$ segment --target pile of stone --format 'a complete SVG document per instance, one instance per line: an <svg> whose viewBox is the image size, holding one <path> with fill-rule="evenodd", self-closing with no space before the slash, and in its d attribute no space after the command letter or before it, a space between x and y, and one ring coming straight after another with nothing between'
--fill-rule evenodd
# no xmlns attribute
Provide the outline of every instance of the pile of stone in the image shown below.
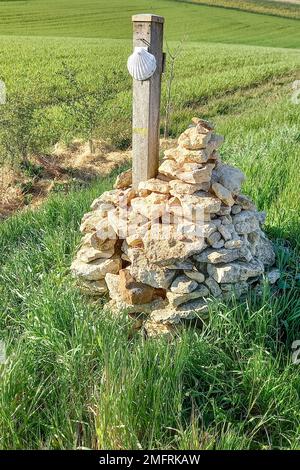
<svg viewBox="0 0 300 470"><path fill-rule="evenodd" d="M175 324L207 316L209 300L216 298L225 300L245 295L249 289L259 285L265 274L272 283L278 279L278 271L268 269L276 262L272 245L262 230L266 214L257 211L253 202L241 192L241 186L245 178L240 170L221 161L218 151L224 138L216 134L212 124L194 117L193 124L178 138L178 147L165 151L157 177L140 183L137 189L133 189L131 171L124 172L117 178L115 189L104 193L92 203L91 212L84 215L80 229L84 236L79 250L71 268L72 272L80 281L81 287L93 295L101 295L108 292L110 299L106 307L111 312L127 311L130 315L145 314L145 327L149 334L158 330L167 331Z"/></svg>

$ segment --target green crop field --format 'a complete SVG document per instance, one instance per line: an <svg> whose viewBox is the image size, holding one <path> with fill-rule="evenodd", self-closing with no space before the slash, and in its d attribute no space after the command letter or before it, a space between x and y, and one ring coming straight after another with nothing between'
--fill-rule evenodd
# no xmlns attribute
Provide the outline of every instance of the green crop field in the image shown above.
<svg viewBox="0 0 300 470"><path fill-rule="evenodd" d="M182 41L182 50L176 62L172 95L171 136L175 136L190 124L190 118L197 115L212 119L225 137L222 158L240 167L248 177L243 191L252 196L259 208L268 212L266 230L276 245L277 263L281 270L280 289L276 295L271 294L267 285L261 298L250 296L245 300L228 305L211 303L209 323L201 330L186 330L180 339L169 342L163 339L147 341L139 334L132 334L130 320L117 320L103 313L101 301L92 301L81 294L70 275L69 267L80 238L79 223L93 199L112 186L115 175L93 182L89 187L62 195L53 194L41 208L14 215L0 224L0 340L5 340L8 362L0 366L0 449L75 449L81 447L96 449L300 449L300 367L291 362L293 340L300 339L299 224L300 105L293 98L292 82L300 78L300 20L290 12L290 18L276 5L276 14L260 13L168 0L98 0L0 1L0 79L6 83L8 103L0 109L0 161L7 162L5 139L29 133L35 152L49 154L54 143L84 135L79 116L71 116L68 107L79 98L62 75L66 67L76 71L83 93L93 93L105 76L115 91L103 104L97 122L96 137L108 139L117 149L130 146L131 110L131 82L126 71L126 61L131 49L131 14L150 10L166 17L166 40L171 51ZM168 67L163 84L162 116L166 101ZM14 165L19 162L18 146L14 146ZM16 121L15 110L22 111Z"/></svg>

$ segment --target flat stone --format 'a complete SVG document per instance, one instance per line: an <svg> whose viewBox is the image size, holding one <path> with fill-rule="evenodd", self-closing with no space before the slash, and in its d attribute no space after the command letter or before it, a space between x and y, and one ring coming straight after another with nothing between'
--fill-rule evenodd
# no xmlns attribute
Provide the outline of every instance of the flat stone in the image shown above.
<svg viewBox="0 0 300 470"><path fill-rule="evenodd" d="M262 233L262 235L260 236L258 241L255 246L254 251L254 256L258 258L265 266L270 266L274 265L275 261L275 254L272 242Z"/></svg>
<svg viewBox="0 0 300 470"><path fill-rule="evenodd" d="M155 310L164 308L166 306L166 302L161 299L157 299L145 304L134 304L136 305L127 304L126 302L112 299L104 306L104 311L110 314L119 315L123 313L132 314L149 314Z"/></svg>
<svg viewBox="0 0 300 470"><path fill-rule="evenodd" d="M222 216L229 215L231 212L231 208L230 206L222 205L221 206L220 210L216 213L218 216Z"/></svg>
<svg viewBox="0 0 300 470"><path fill-rule="evenodd" d="M258 259L250 263L245 263L237 261L232 263L216 265L210 264L207 265L207 269L210 276L214 278L218 283L234 283L246 280L249 278L261 275L264 271L263 265Z"/></svg>
<svg viewBox="0 0 300 470"><path fill-rule="evenodd" d="M256 211L256 207L252 200L248 197L245 195L239 194L236 198L236 204L238 204L244 210Z"/></svg>
<svg viewBox="0 0 300 470"><path fill-rule="evenodd" d="M195 259L200 262L206 262L215 264L232 262L233 261L237 260L240 256L240 254L239 250L227 250L223 248L216 250L208 248L201 253L197 255L194 256L194 260Z"/></svg>
<svg viewBox="0 0 300 470"><path fill-rule="evenodd" d="M234 215L240 213L242 209L240 205L236 204L234 204L231 208L231 213Z"/></svg>
<svg viewBox="0 0 300 470"><path fill-rule="evenodd" d="M211 122L198 117L194 117L193 116L192 121L196 126L199 133L206 134L214 130L214 124Z"/></svg>
<svg viewBox="0 0 300 470"><path fill-rule="evenodd" d="M232 220L233 220L234 227L237 233L240 234L245 234L259 230L259 222L257 217L257 213L253 211L243 211L238 214L233 216Z"/></svg>
<svg viewBox="0 0 300 470"><path fill-rule="evenodd" d="M218 283L212 277L208 277L205 281L205 283L209 289L214 298L215 297L220 297L222 294L222 292L220 288Z"/></svg>
<svg viewBox="0 0 300 470"><path fill-rule="evenodd" d="M243 244L242 240L238 239L234 239L226 241L224 247L227 249L236 249L241 248Z"/></svg>
<svg viewBox="0 0 300 470"><path fill-rule="evenodd" d="M226 188L233 194L239 194L241 187L242 183L244 182L245 178L244 174L237 168L235 168L229 165L224 164L220 164L215 167L214 173L215 178L216 176L216 181L218 182Z"/></svg>
<svg viewBox="0 0 300 470"><path fill-rule="evenodd" d="M213 246L211 247L215 249L219 249L223 247L224 247L224 240L222 239L220 240L219 241L214 243L210 246Z"/></svg>
<svg viewBox="0 0 300 470"><path fill-rule="evenodd" d="M98 259L89 263L85 263L76 258L73 262L71 266L71 271L73 275L84 279L88 281L96 281L105 278L106 273L117 273L121 268L121 258L117 257L106 259Z"/></svg>
<svg viewBox="0 0 300 470"><path fill-rule="evenodd" d="M111 258L114 254L114 249L106 251L102 250L99 250L92 247L87 246L83 246L78 252L77 254L77 258L82 261L86 263L88 263L97 259L104 258Z"/></svg>
<svg viewBox="0 0 300 470"><path fill-rule="evenodd" d="M131 202L131 206L133 210L137 213L141 214L149 219L156 219L164 214L168 197L166 194L159 194L154 192L146 197L138 197L134 198Z"/></svg>
<svg viewBox="0 0 300 470"><path fill-rule="evenodd" d="M108 289L107 288L106 282L103 280L99 280L97 281L81 281L80 284L80 289L85 293L94 296L98 296L102 295L106 293Z"/></svg>
<svg viewBox="0 0 300 470"><path fill-rule="evenodd" d="M203 190L207 191L209 188L209 184L207 181L206 183L194 184L186 183L180 180L176 179L169 181L170 193L170 194L174 196L182 194L192 194L196 192L196 191Z"/></svg>
<svg viewBox="0 0 300 470"><path fill-rule="evenodd" d="M198 300L193 300L185 304L181 305L176 308L168 306L168 307L161 309L153 310L150 316L150 320L165 324L178 324L183 321L193 320L197 318L205 318L208 311L208 306L206 302L202 299L196 299Z"/></svg>
<svg viewBox="0 0 300 470"><path fill-rule="evenodd" d="M206 165L202 166L197 164L191 163L187 163L182 166L182 171L178 170L176 174L177 178L185 182L193 184L198 184L208 182L210 182L211 178L212 170L214 168L214 164L207 163Z"/></svg>
<svg viewBox="0 0 300 470"><path fill-rule="evenodd" d="M231 239L232 238L232 234L233 228L234 228L232 224L225 225L221 224L218 228L219 233L221 234L225 241L227 241Z"/></svg>
<svg viewBox="0 0 300 470"><path fill-rule="evenodd" d="M145 255L149 263L166 266L175 262L179 260L183 260L202 250L203 249L204 241L203 239L197 239L196 241L180 240L173 238L169 238L167 239L144 239L144 247Z"/></svg>
<svg viewBox="0 0 300 470"><path fill-rule="evenodd" d="M247 294L249 288L249 284L245 281L241 282L240 282L233 284L221 284L221 288L223 293L223 298L224 296L225 300L229 299L233 296L237 297L235 298L240 298L242 295Z"/></svg>
<svg viewBox="0 0 300 470"><path fill-rule="evenodd" d="M122 189L127 188L132 185L132 170L130 169L128 170L123 172L118 175L114 186L115 189Z"/></svg>
<svg viewBox="0 0 300 470"><path fill-rule="evenodd" d="M166 160L164 160L159 167L159 174L164 175L171 178L172 179L177 179L176 176L177 173L179 169L178 163L173 160L169 159Z"/></svg>
<svg viewBox="0 0 300 470"><path fill-rule="evenodd" d="M167 292L167 298L171 306L176 307L180 305L188 302L195 299L207 296L209 293L207 287L200 283L198 288L192 292L188 293L179 293Z"/></svg>
<svg viewBox="0 0 300 470"><path fill-rule="evenodd" d="M164 157L167 159L171 159L175 160L178 164L191 163L206 163L209 157L208 153L205 149L199 150L189 150L185 148L178 146L177 148L173 149L166 150L164 153Z"/></svg>
<svg viewBox="0 0 300 470"><path fill-rule="evenodd" d="M168 183L155 178L153 178L146 181L140 182L138 186L139 191L143 190L153 192L161 193L165 194L169 194L169 191L170 187Z"/></svg>
<svg viewBox="0 0 300 470"><path fill-rule="evenodd" d="M128 250L128 256L131 262L130 272L134 279L156 288L160 288L167 289L170 285L176 273L174 270L171 270L149 262L149 261L145 255L143 250L138 249L134 248Z"/></svg>
<svg viewBox="0 0 300 470"><path fill-rule="evenodd" d="M213 245L217 243L221 240L221 234L217 231L213 233L208 237L207 238L207 242L210 244L208 245Z"/></svg>
<svg viewBox="0 0 300 470"><path fill-rule="evenodd" d="M184 270L184 274L189 278L196 281L196 282L201 284L202 283L204 282L205 278L204 274L195 269L191 270Z"/></svg>
<svg viewBox="0 0 300 470"><path fill-rule="evenodd" d="M197 127L192 127L190 128L189 128L185 131L179 136L178 141L179 146L183 147L190 150L196 150L205 148L211 137L211 132L209 131L205 134L199 133L199 132Z"/></svg>
<svg viewBox="0 0 300 470"><path fill-rule="evenodd" d="M111 299L119 301L122 301L120 294L120 278L119 274L115 274L107 273L105 276L105 280L109 293Z"/></svg>
<svg viewBox="0 0 300 470"><path fill-rule="evenodd" d="M172 283L170 287L171 292L181 294L187 294L193 292L198 287L198 283L194 280L191 279L185 275L181 275L177 277L176 277Z"/></svg>
<svg viewBox="0 0 300 470"><path fill-rule="evenodd" d="M221 184L216 182L212 184L212 189L213 191L220 200L225 204L229 206L232 206L234 203L235 202L230 191Z"/></svg>

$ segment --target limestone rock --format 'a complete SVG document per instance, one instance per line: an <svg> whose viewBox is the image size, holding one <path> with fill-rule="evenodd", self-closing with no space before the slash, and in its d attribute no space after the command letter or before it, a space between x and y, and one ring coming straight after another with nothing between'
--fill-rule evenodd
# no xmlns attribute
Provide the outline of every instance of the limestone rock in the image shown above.
<svg viewBox="0 0 300 470"><path fill-rule="evenodd" d="M275 261L275 254L272 243L271 242L263 233L259 238L254 250L254 256L258 258L265 266L270 266L274 265Z"/></svg>
<svg viewBox="0 0 300 470"><path fill-rule="evenodd" d="M200 285L199 283L199 287L195 290L189 293L175 293L168 291L166 295L170 305L174 307L176 307L182 304L184 304L192 300L207 296L209 293L207 287L202 284Z"/></svg>
<svg viewBox="0 0 300 470"><path fill-rule="evenodd" d="M238 214L233 216L233 218L232 218L235 229L238 234L245 234L259 230L259 223L257 217L257 213L253 211L243 211Z"/></svg>
<svg viewBox="0 0 300 470"><path fill-rule="evenodd" d="M118 175L114 186L115 189L122 189L127 188L132 185L132 170L130 169L126 171L125 171Z"/></svg>
<svg viewBox="0 0 300 470"><path fill-rule="evenodd" d="M201 253L193 257L199 262L205 262L215 264L224 263L228 263L236 260L239 259L240 255L240 251L236 249L237 250L227 250L223 248L216 250L208 248Z"/></svg>
<svg viewBox="0 0 300 470"><path fill-rule="evenodd" d="M230 191L223 186L222 184L216 182L212 184L212 189L213 191L220 200L225 204L229 206L231 206L234 204L234 200Z"/></svg>
<svg viewBox="0 0 300 470"><path fill-rule="evenodd" d="M196 282L200 284L204 282L205 278L204 274L195 269L191 270L184 270L184 274L189 278L196 281Z"/></svg>
<svg viewBox="0 0 300 470"><path fill-rule="evenodd" d="M244 195L240 194L236 197L236 204L240 205L243 210L257 211L255 205L251 200L250 198Z"/></svg>
<svg viewBox="0 0 300 470"><path fill-rule="evenodd" d="M220 288L218 283L216 282L214 278L210 277L208 277L205 281L205 283L209 289L212 295L216 298L221 296L222 294L221 288Z"/></svg>
<svg viewBox="0 0 300 470"><path fill-rule="evenodd" d="M120 290L120 278L119 274L115 274L107 273L105 276L105 281L109 292L110 298L117 301L121 301Z"/></svg>
<svg viewBox="0 0 300 470"><path fill-rule="evenodd" d="M134 305L137 304L139 305L148 303L152 301L154 293L154 288L150 286L140 282L135 281L127 269L124 269L119 272L119 282L120 296L126 303Z"/></svg>
<svg viewBox="0 0 300 470"><path fill-rule="evenodd" d="M149 219L156 219L164 214L166 207L166 203L169 197L165 194L152 193L146 197L137 197L131 200L131 205L132 209L137 213L141 214Z"/></svg>
<svg viewBox="0 0 300 470"><path fill-rule="evenodd" d="M174 325L166 323L165 324L163 323L150 320L147 320L144 325L144 328L146 332L148 338L154 338L163 336L172 338L177 333L177 329Z"/></svg>
<svg viewBox="0 0 300 470"><path fill-rule="evenodd" d="M264 269L263 265L258 259L250 263L245 263L237 261L232 263L216 265L210 264L207 265L207 269L210 276L211 276L219 283L235 283L246 280L249 278L257 276L263 274Z"/></svg>
<svg viewBox="0 0 300 470"><path fill-rule="evenodd" d="M219 240L219 241L212 244L212 248L217 249L223 248L224 246L224 240L223 239Z"/></svg>
<svg viewBox="0 0 300 470"><path fill-rule="evenodd" d="M103 280L99 280L97 281L81 281L80 284L80 289L85 293L94 296L98 296L102 295L106 293L108 289L107 288L106 282Z"/></svg>
<svg viewBox="0 0 300 470"><path fill-rule="evenodd" d="M146 181L140 182L138 188L139 191L147 191L161 193L165 194L169 194L169 190L170 188L168 182L165 182L155 178L153 178Z"/></svg>
<svg viewBox="0 0 300 470"><path fill-rule="evenodd" d="M203 134L199 132L197 127L191 127L182 133L178 139L178 144L183 147L190 150L196 150L205 148L211 137L211 133L209 130L207 133Z"/></svg>
<svg viewBox="0 0 300 470"><path fill-rule="evenodd" d="M242 247L243 243L241 239L233 239L225 242L225 246L224 244L225 249L237 249Z"/></svg>
<svg viewBox="0 0 300 470"><path fill-rule="evenodd" d="M187 163L182 166L182 171L177 171L176 174L177 178L187 183L195 184L199 184L207 182L210 182L211 178L212 170L214 168L214 164L207 163L204 167L196 164L191 163Z"/></svg>
<svg viewBox="0 0 300 470"><path fill-rule="evenodd" d="M245 179L244 174L240 170L229 165L223 164L218 164L214 171L214 176L216 177L216 181L223 185L226 188L233 194L239 194L241 186Z"/></svg>
<svg viewBox="0 0 300 470"><path fill-rule="evenodd" d="M176 179L176 175L178 170L179 169L177 163L174 161L169 159L162 162L159 168L159 173L168 177L171 177L171 179Z"/></svg>
<svg viewBox="0 0 300 470"><path fill-rule="evenodd" d="M217 243L221 240L221 235L220 233L216 231L217 232L213 232L208 238L207 236L207 240L209 244L209 245L213 245Z"/></svg>
<svg viewBox="0 0 300 470"><path fill-rule="evenodd" d="M198 285L196 281L191 279L185 275L181 275L177 277L176 277L172 283L170 287L171 292L178 294L187 294L192 292L197 289Z"/></svg>
<svg viewBox="0 0 300 470"><path fill-rule="evenodd" d="M183 321L192 320L196 318L205 318L208 311L208 306L205 300L201 299L196 299L179 306L176 308L169 306L159 309L153 310L150 316L151 321L158 322L164 324L177 324Z"/></svg>
<svg viewBox="0 0 300 470"><path fill-rule="evenodd" d="M97 259L104 258L110 258L112 257L114 253L114 249L108 250L107 251L96 249L92 247L87 246L83 246L78 252L77 254L77 258L81 261L88 263Z"/></svg>
<svg viewBox="0 0 300 470"><path fill-rule="evenodd" d="M84 279L90 281L96 281L104 278L107 273L118 273L121 268L121 259L117 256L112 258L106 259L98 259L89 263L85 263L76 258L73 262L71 266L71 271L73 275Z"/></svg>
<svg viewBox="0 0 300 470"><path fill-rule="evenodd" d="M166 302L161 299L156 299L149 303L143 304L138 304L132 305L120 300L115 300L113 299L107 303L104 308L105 312L114 314L115 315L120 315L120 313L135 314L149 314L156 309L161 309L166 306Z"/></svg>
<svg viewBox="0 0 300 470"><path fill-rule="evenodd" d="M247 282L243 281L244 282L238 282L234 284L221 284L221 288L223 293L223 297L226 299L230 299L233 295L234 296L239 299L242 295L247 294L249 286Z"/></svg>
<svg viewBox="0 0 300 470"><path fill-rule="evenodd" d="M156 288L160 288L167 289L170 285L175 275L175 271L160 266L153 263L149 263L149 261L144 254L144 250L136 249L130 249L128 252L129 259L131 260L130 272L134 279Z"/></svg>
<svg viewBox="0 0 300 470"><path fill-rule="evenodd" d="M231 239L232 237L232 233L234 229L233 225L231 224L225 225L221 224L218 228L219 233L221 234L225 241L227 241Z"/></svg>
<svg viewBox="0 0 300 470"><path fill-rule="evenodd" d="M194 184L186 183L180 180L176 179L169 181L170 193L171 195L175 196L183 194L192 194L196 192L196 191L203 190L208 191L209 187L209 182L205 183L198 184Z"/></svg>
<svg viewBox="0 0 300 470"><path fill-rule="evenodd" d="M169 238L167 239L144 239L144 250L147 258L150 263L154 263L163 266L170 264L179 260L183 260L202 250L203 249L204 241L203 239L198 239L195 241L183 240L179 240L175 238Z"/></svg>
<svg viewBox="0 0 300 470"><path fill-rule="evenodd" d="M234 204L231 208L231 212L234 216L235 215L241 212L242 208L240 205L236 204Z"/></svg>

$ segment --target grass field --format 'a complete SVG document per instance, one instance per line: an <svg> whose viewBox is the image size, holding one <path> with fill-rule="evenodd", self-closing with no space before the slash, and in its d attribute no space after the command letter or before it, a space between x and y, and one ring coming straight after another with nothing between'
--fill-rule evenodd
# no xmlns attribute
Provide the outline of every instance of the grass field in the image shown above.
<svg viewBox="0 0 300 470"><path fill-rule="evenodd" d="M253 197L259 208L268 212L266 229L276 245L277 261L282 273L278 295L271 295L266 286L263 298L250 297L244 302L230 305L212 304L208 324L201 330L187 330L180 339L168 344L164 339L146 342L140 334L132 334L129 320L116 321L103 313L101 302L90 301L79 292L69 273L69 267L79 240L79 221L94 198L112 186L113 177L94 182L90 187L64 195L53 195L41 209L15 215L0 225L0 337L7 345L8 363L0 366L0 448L66 449L79 447L121 449L153 448L174 449L300 449L300 368L291 361L293 339L300 339L299 220L300 197L298 188L300 133L300 106L291 102L293 80L300 79L299 20L169 1L151 1L152 10L167 17L166 37L173 48L184 32L183 23L189 22L189 34L177 63L174 85L171 133L175 136L188 125L193 114L212 118L226 138L222 153L223 159L237 165L246 173L247 181L244 191ZM73 123L66 118L64 105L66 85L58 74L64 61L78 69L85 89L92 89L97 76L105 71L124 70L125 78L116 79L118 94L105 105L99 127L117 145L123 145L130 140L131 92L125 66L131 46L130 15L150 6L146 1L100 1L79 2L54 0L46 5L39 0L0 2L0 79L5 80L9 94L32 97L43 104L35 113L36 133L47 134L46 144L73 137Z"/></svg>
<svg viewBox="0 0 300 470"><path fill-rule="evenodd" d="M299 0L278 0L280 1L272 0L176 0L178 1L189 2L204 5L210 5L219 7L224 8L228 8L237 10L276 16L300 19L300 4Z"/></svg>

